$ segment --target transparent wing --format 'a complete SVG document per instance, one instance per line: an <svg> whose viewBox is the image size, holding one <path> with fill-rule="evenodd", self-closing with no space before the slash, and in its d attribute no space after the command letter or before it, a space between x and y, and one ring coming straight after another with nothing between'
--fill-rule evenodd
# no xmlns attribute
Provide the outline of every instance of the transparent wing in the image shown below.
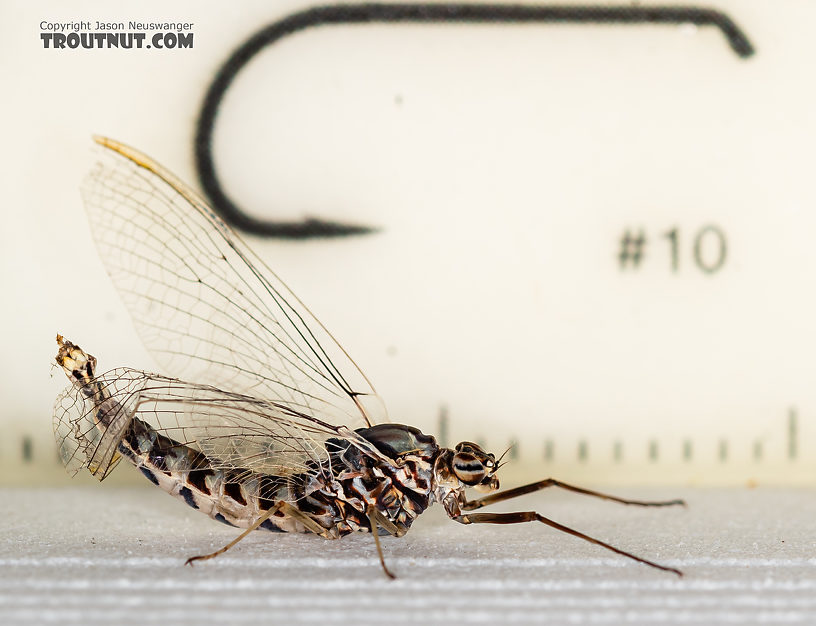
<svg viewBox="0 0 816 626"><path fill-rule="evenodd" d="M324 327L265 264L213 212L199 196L169 172L139 152L109 139L98 137L94 140L105 148L82 190L91 228L104 263L131 314L142 341L169 375L242 392L277 403L293 412L316 416L330 424L357 427L385 421L384 408L369 381Z"/></svg>
<svg viewBox="0 0 816 626"><path fill-rule="evenodd" d="M71 474L85 467L100 480L107 476L119 460L118 447L134 419L179 445L189 447L205 455L213 469L229 471L231 480L241 480L248 472L301 479L320 473L330 473L329 455L331 451L353 445L373 456L383 457L369 442L344 426L335 426L293 410L288 406L218 389L211 386L191 383L127 368L120 368L96 377L84 385L72 385L57 398L54 414L54 429L64 463Z"/></svg>
<svg viewBox="0 0 816 626"><path fill-rule="evenodd" d="M61 458L68 472L72 476L85 467L99 480L103 480L119 462L118 447L128 428L138 400L138 394L148 380L141 374L121 367L86 385L71 385L57 397L54 408L53 423L55 436Z"/></svg>

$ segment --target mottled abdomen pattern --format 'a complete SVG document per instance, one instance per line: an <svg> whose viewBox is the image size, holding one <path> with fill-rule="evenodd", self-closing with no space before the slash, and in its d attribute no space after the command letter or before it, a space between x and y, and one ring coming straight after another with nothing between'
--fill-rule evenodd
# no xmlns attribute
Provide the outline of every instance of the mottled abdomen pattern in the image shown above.
<svg viewBox="0 0 816 626"><path fill-rule="evenodd" d="M244 529L282 500L289 502L298 512L312 519L325 530L321 535L327 538L338 538L356 531L371 531L366 509L371 503L404 533L416 518L431 504L433 460L439 449L434 439L408 426L386 425L357 431L395 462L386 464L380 459L364 453L342 440L334 441L336 451L330 455L331 472L314 470L286 478L238 470L225 471L215 468L204 454L159 433L143 421L134 419L119 448L120 453L129 460L154 484L198 510L221 522ZM308 532L301 519L278 510L260 528L278 532Z"/></svg>

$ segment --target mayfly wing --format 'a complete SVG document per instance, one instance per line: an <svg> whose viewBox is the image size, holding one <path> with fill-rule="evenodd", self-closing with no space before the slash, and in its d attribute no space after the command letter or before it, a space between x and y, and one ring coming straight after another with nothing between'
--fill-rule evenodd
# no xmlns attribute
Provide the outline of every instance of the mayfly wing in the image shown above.
<svg viewBox="0 0 816 626"><path fill-rule="evenodd" d="M100 480L106 477L119 460L118 446L135 419L147 427L130 431L148 433L148 439L139 445L151 445L150 438L159 435L171 440L173 449L190 448L207 456L209 468L231 472L231 480L243 479L241 472L266 474L297 479L331 471L328 454L351 444L374 456L380 455L371 444L345 426L335 426L308 415L298 413L285 405L219 389L208 385L192 383L128 368L119 368L93 378L84 384L73 384L58 397L54 414L54 427L62 459L71 474L84 467Z"/></svg>
<svg viewBox="0 0 816 626"><path fill-rule="evenodd" d="M94 138L105 149L83 188L83 197L93 234L106 268L129 310L142 341L167 374L249 394L338 425L369 426L383 419L384 409L369 381L327 330L248 246L212 212L203 199L166 169L134 149L107 138Z"/></svg>
<svg viewBox="0 0 816 626"><path fill-rule="evenodd" d="M90 385L72 384L57 397L54 408L53 421L54 431L61 458L69 474L74 475L83 467L100 480L104 479L119 462L118 446L130 424L132 415L135 410L139 392L147 379L139 372L120 367L94 379Z"/></svg>

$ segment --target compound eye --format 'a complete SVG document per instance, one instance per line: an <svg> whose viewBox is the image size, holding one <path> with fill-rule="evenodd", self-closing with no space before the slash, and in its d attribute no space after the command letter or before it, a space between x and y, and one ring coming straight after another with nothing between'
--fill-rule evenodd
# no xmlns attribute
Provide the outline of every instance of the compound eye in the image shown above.
<svg viewBox="0 0 816 626"><path fill-rule="evenodd" d="M452 464L452 468L457 477L465 484L471 486L479 484L485 478L486 474L485 466L475 455L465 452L459 452L454 455Z"/></svg>

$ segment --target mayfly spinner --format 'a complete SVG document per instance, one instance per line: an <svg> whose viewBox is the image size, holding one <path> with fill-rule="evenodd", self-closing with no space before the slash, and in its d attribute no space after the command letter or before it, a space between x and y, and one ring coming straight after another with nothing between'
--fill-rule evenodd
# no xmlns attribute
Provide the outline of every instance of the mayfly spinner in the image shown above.
<svg viewBox="0 0 816 626"><path fill-rule="evenodd" d="M73 384L57 399L54 416L56 436L65 465L74 473L83 467L100 480L124 457L157 486L217 520L245 530L234 541L214 553L190 558L187 563L219 555L257 528L278 532L309 532L334 540L356 531L372 532L384 572L389 576L379 541L380 534L403 536L416 518L435 501L441 504L450 518L462 524L539 522L655 568L681 574L676 570L626 552L533 512L474 513L477 509L552 486L624 504L647 506L678 505L683 501L644 502L621 499L548 479L498 492L501 460L469 441L448 449L414 427L376 419L377 396L367 378L322 325L267 266L208 207L196 193L161 166L135 150L107 138L95 138L105 149L82 192L90 224L106 267L130 311L143 342L171 377L124 368L97 375L95 358L59 335L57 361ZM492 494L470 501L465 493L469 487Z"/></svg>

